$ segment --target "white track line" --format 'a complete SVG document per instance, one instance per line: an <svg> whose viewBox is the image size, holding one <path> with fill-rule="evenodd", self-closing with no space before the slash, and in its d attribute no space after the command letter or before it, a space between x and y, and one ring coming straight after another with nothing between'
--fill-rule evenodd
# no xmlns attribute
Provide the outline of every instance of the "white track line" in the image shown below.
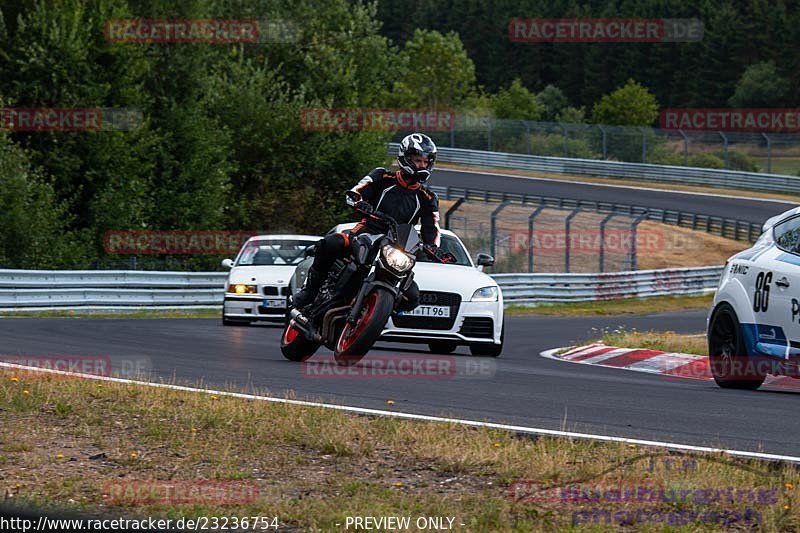
<svg viewBox="0 0 800 533"><path fill-rule="evenodd" d="M0 367L15 368L71 376L79 378L163 388L182 391L203 393L244 399L302 406L323 408L364 415L381 416L424 421L447 423L509 431L517 433L613 442L665 448L675 450L708 453L721 453L730 456L800 463L800 457L707 447L665 442L574 432L554 430L443 417L356 407L327 404L323 403L279 398L188 387L161 383L152 383L120 378L75 373L0 362ZM555 354L559 349L553 349L539 355L556 359Z"/></svg>
<svg viewBox="0 0 800 533"><path fill-rule="evenodd" d="M666 193L681 194L696 196L706 196L764 202L781 203L796 206L797 202L786 200L753 197L749 196L726 195L720 194L700 192L665 189L650 187L627 185L620 185L589 182L576 180L538 177L490 172L467 170L463 170L448 168L440 168L440 171L460 172L503 177L564 183L572 183L602 187L621 188L636 190L662 192ZM619 178L607 177L610 179L627 179L625 178Z"/></svg>

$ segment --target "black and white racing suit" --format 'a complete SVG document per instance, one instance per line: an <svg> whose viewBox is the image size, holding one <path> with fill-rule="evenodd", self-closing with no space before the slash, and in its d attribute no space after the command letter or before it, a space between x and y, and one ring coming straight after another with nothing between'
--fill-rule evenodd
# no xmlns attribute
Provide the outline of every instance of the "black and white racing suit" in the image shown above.
<svg viewBox="0 0 800 533"><path fill-rule="evenodd" d="M360 194L362 200L369 202L376 211L380 211L392 217L399 223L420 224L422 241L426 244L438 247L440 243L439 209L437 195L418 183L409 185L404 179L400 171L388 171L384 168L376 168L359 181L351 190ZM312 274L322 281L336 259L343 256L350 243L350 236L345 233L337 233L326 236L317 243L315 251L315 258L311 269L317 271ZM419 289L415 281L404 294L398 309L402 311L410 311L419 304ZM361 233L375 233L385 231L370 220L364 218L350 231L350 235L357 235ZM348 204L354 205L354 201L347 197Z"/></svg>

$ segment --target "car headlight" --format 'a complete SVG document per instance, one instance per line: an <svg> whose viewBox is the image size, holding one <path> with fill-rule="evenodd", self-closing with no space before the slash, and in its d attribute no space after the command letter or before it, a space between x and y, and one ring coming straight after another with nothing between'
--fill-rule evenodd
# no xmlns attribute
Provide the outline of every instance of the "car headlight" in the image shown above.
<svg viewBox="0 0 800 533"><path fill-rule="evenodd" d="M472 296L471 301L497 301L499 292L497 286L490 286L481 288L475 291Z"/></svg>
<svg viewBox="0 0 800 533"><path fill-rule="evenodd" d="M402 273L412 268L416 261L410 256L404 252L395 248L388 244L383 246L382 253L387 265L397 272Z"/></svg>
<svg viewBox="0 0 800 533"><path fill-rule="evenodd" d="M254 285L238 284L230 284L227 292L238 294L255 294L258 288Z"/></svg>

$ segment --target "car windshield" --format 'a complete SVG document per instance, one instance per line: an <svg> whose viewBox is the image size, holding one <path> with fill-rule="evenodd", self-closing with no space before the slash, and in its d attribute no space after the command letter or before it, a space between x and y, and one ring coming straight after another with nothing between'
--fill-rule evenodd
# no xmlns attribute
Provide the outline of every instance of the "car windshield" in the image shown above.
<svg viewBox="0 0 800 533"><path fill-rule="evenodd" d="M455 256L456 262L451 264L463 266L472 266L467 252L457 239L449 235L442 235L441 238L440 249L444 252L450 252ZM433 262L433 260L425 254L418 254L418 262Z"/></svg>
<svg viewBox="0 0 800 533"><path fill-rule="evenodd" d="M255 266L278 265L298 265L304 258L304 251L309 245L313 245L316 241L310 240L257 240L246 243L239 256L236 266Z"/></svg>

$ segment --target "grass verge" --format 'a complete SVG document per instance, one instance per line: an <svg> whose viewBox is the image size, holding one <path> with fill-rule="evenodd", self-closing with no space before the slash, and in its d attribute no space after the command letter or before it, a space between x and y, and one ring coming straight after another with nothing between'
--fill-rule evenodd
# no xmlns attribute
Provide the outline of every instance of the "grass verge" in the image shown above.
<svg viewBox="0 0 800 533"><path fill-rule="evenodd" d="M512 305L506 308L505 313L510 316L542 315L549 316L576 316L595 315L599 316L633 314L646 314L692 310L708 309L713 299L713 294L708 295L671 297L670 296L634 299L605 300L599 301L552 304L540 304L533 306Z"/></svg>
<svg viewBox="0 0 800 533"><path fill-rule="evenodd" d="M632 330L603 331L602 340L605 344L622 348L639 348L701 355L708 356L706 336L702 333L693 335L680 334L670 331L659 332L655 331L641 332L632 328Z"/></svg>
<svg viewBox="0 0 800 533"><path fill-rule="evenodd" d="M276 516L282 529L340 531L352 517L409 516L413 523L420 517L452 517L454 531L556 531L661 528L683 524L679 531L746 529L756 526L765 531L786 531L800 527L796 513L800 472L793 466L727 458L721 455L678 454L623 444L547 438L524 438L500 431L437 423L357 416L320 408L280 404L112 382L14 373L0 368L0 466L0 486L7 502L46 508L66 509L89 516L146 516L172 518L207 516ZM226 504L224 493L198 494L179 503L162 500L165 493L151 490L155 484L192 485L204 480L248 486L256 500Z"/></svg>

